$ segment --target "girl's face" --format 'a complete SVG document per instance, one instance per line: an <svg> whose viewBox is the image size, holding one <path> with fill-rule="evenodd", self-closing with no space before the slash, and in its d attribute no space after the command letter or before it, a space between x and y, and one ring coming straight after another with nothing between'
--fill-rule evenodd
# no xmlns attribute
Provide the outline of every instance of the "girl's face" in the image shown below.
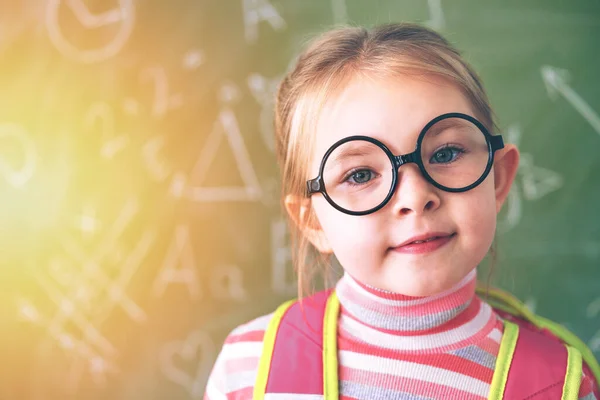
<svg viewBox="0 0 600 400"><path fill-rule="evenodd" d="M470 191L459 193L449 193L436 188L423 177L415 163L403 165L398 171L398 185L393 197L382 209L365 216L348 215L333 208L321 194L315 194L310 198L320 226L309 237L322 252L333 252L346 272L365 284L378 288L411 296L424 296L439 293L457 283L480 263L491 246L496 226L496 217L509 190L518 165L518 151L512 145L505 145L505 149L496 152L494 169L480 185ZM444 113L457 112L475 116L471 104L456 86L441 78L430 76L418 78L407 76L384 80L356 79L350 82L341 93L326 106L317 127L315 151L310 167L310 178L317 176L321 159L329 147L338 140L353 135L366 135L380 140L396 155L414 151L418 135L427 122ZM401 246L409 240L422 236L427 237L440 237L427 244Z"/></svg>

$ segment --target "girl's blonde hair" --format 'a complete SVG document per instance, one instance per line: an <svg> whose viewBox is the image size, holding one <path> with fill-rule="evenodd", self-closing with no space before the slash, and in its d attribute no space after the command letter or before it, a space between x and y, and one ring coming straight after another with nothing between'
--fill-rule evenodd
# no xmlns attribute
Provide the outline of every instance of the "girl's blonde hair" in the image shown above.
<svg viewBox="0 0 600 400"><path fill-rule="evenodd" d="M289 195L305 197L310 162L312 157L316 124L325 103L338 93L350 80L359 76L370 78L387 78L400 75L426 76L433 75L442 77L456 84L471 103L477 117L492 134L497 131L494 117L486 94L478 76L454 47L439 34L420 25L409 23L396 23L378 26L370 29L358 27L339 28L329 31L312 41L298 59L293 69L283 79L276 94L275 118L276 153L282 177L282 199ZM292 260L298 275L298 295L303 295L316 272L321 271L326 279L332 266L329 256L320 254L303 234L297 222L300 215L292 218L288 215L291 232ZM318 223L312 208L301 223L311 227Z"/></svg>

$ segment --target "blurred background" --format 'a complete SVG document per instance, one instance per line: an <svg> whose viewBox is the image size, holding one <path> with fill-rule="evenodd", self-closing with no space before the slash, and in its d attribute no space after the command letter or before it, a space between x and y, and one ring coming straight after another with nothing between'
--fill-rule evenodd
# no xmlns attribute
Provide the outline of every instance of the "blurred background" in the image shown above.
<svg viewBox="0 0 600 400"><path fill-rule="evenodd" d="M280 79L309 38L340 23L371 25L394 21L417 21L436 29L461 50L483 79L506 141L518 144L523 154L518 175L498 225L499 258L493 274L495 284L512 291L538 313L559 322L575 332L600 356L600 86L600 2L586 1L362 0L6 0L0 2L0 281L0 399L199 399L224 337L235 326L273 310L276 305L296 295L286 227L281 213L272 127L273 94ZM485 279L488 267L483 265L479 277Z"/></svg>

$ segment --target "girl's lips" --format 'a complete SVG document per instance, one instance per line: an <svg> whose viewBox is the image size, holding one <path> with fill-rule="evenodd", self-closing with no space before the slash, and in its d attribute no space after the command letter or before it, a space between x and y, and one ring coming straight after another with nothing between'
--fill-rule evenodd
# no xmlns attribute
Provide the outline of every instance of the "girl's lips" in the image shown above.
<svg viewBox="0 0 600 400"><path fill-rule="evenodd" d="M414 243L414 241L409 243L392 248L391 250L401 253L408 254L425 254L433 251L443 246L451 241L457 233L452 233L452 234L443 236L433 235L428 236L431 237L436 237L432 240L429 240L418 243ZM425 240L424 238L419 240Z"/></svg>

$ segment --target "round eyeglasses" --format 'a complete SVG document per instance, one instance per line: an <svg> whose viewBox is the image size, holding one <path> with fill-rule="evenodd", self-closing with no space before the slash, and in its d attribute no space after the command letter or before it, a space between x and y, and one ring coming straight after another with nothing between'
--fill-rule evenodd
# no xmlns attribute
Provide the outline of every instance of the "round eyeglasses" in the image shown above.
<svg viewBox="0 0 600 400"><path fill-rule="evenodd" d="M501 135L491 135L482 123L468 115L460 113L447 113L434 118L422 129L417 140L415 151L408 154L395 156L385 145L376 139L366 136L352 136L339 140L328 149L321 162L318 176L307 181L307 196L317 193L322 193L326 200L337 210L352 215L364 215L372 213L384 207L392 197L397 186L399 166L409 163L416 163L425 179L434 186L448 192L465 192L477 186L488 176L493 164L494 152L505 147Z"/></svg>

